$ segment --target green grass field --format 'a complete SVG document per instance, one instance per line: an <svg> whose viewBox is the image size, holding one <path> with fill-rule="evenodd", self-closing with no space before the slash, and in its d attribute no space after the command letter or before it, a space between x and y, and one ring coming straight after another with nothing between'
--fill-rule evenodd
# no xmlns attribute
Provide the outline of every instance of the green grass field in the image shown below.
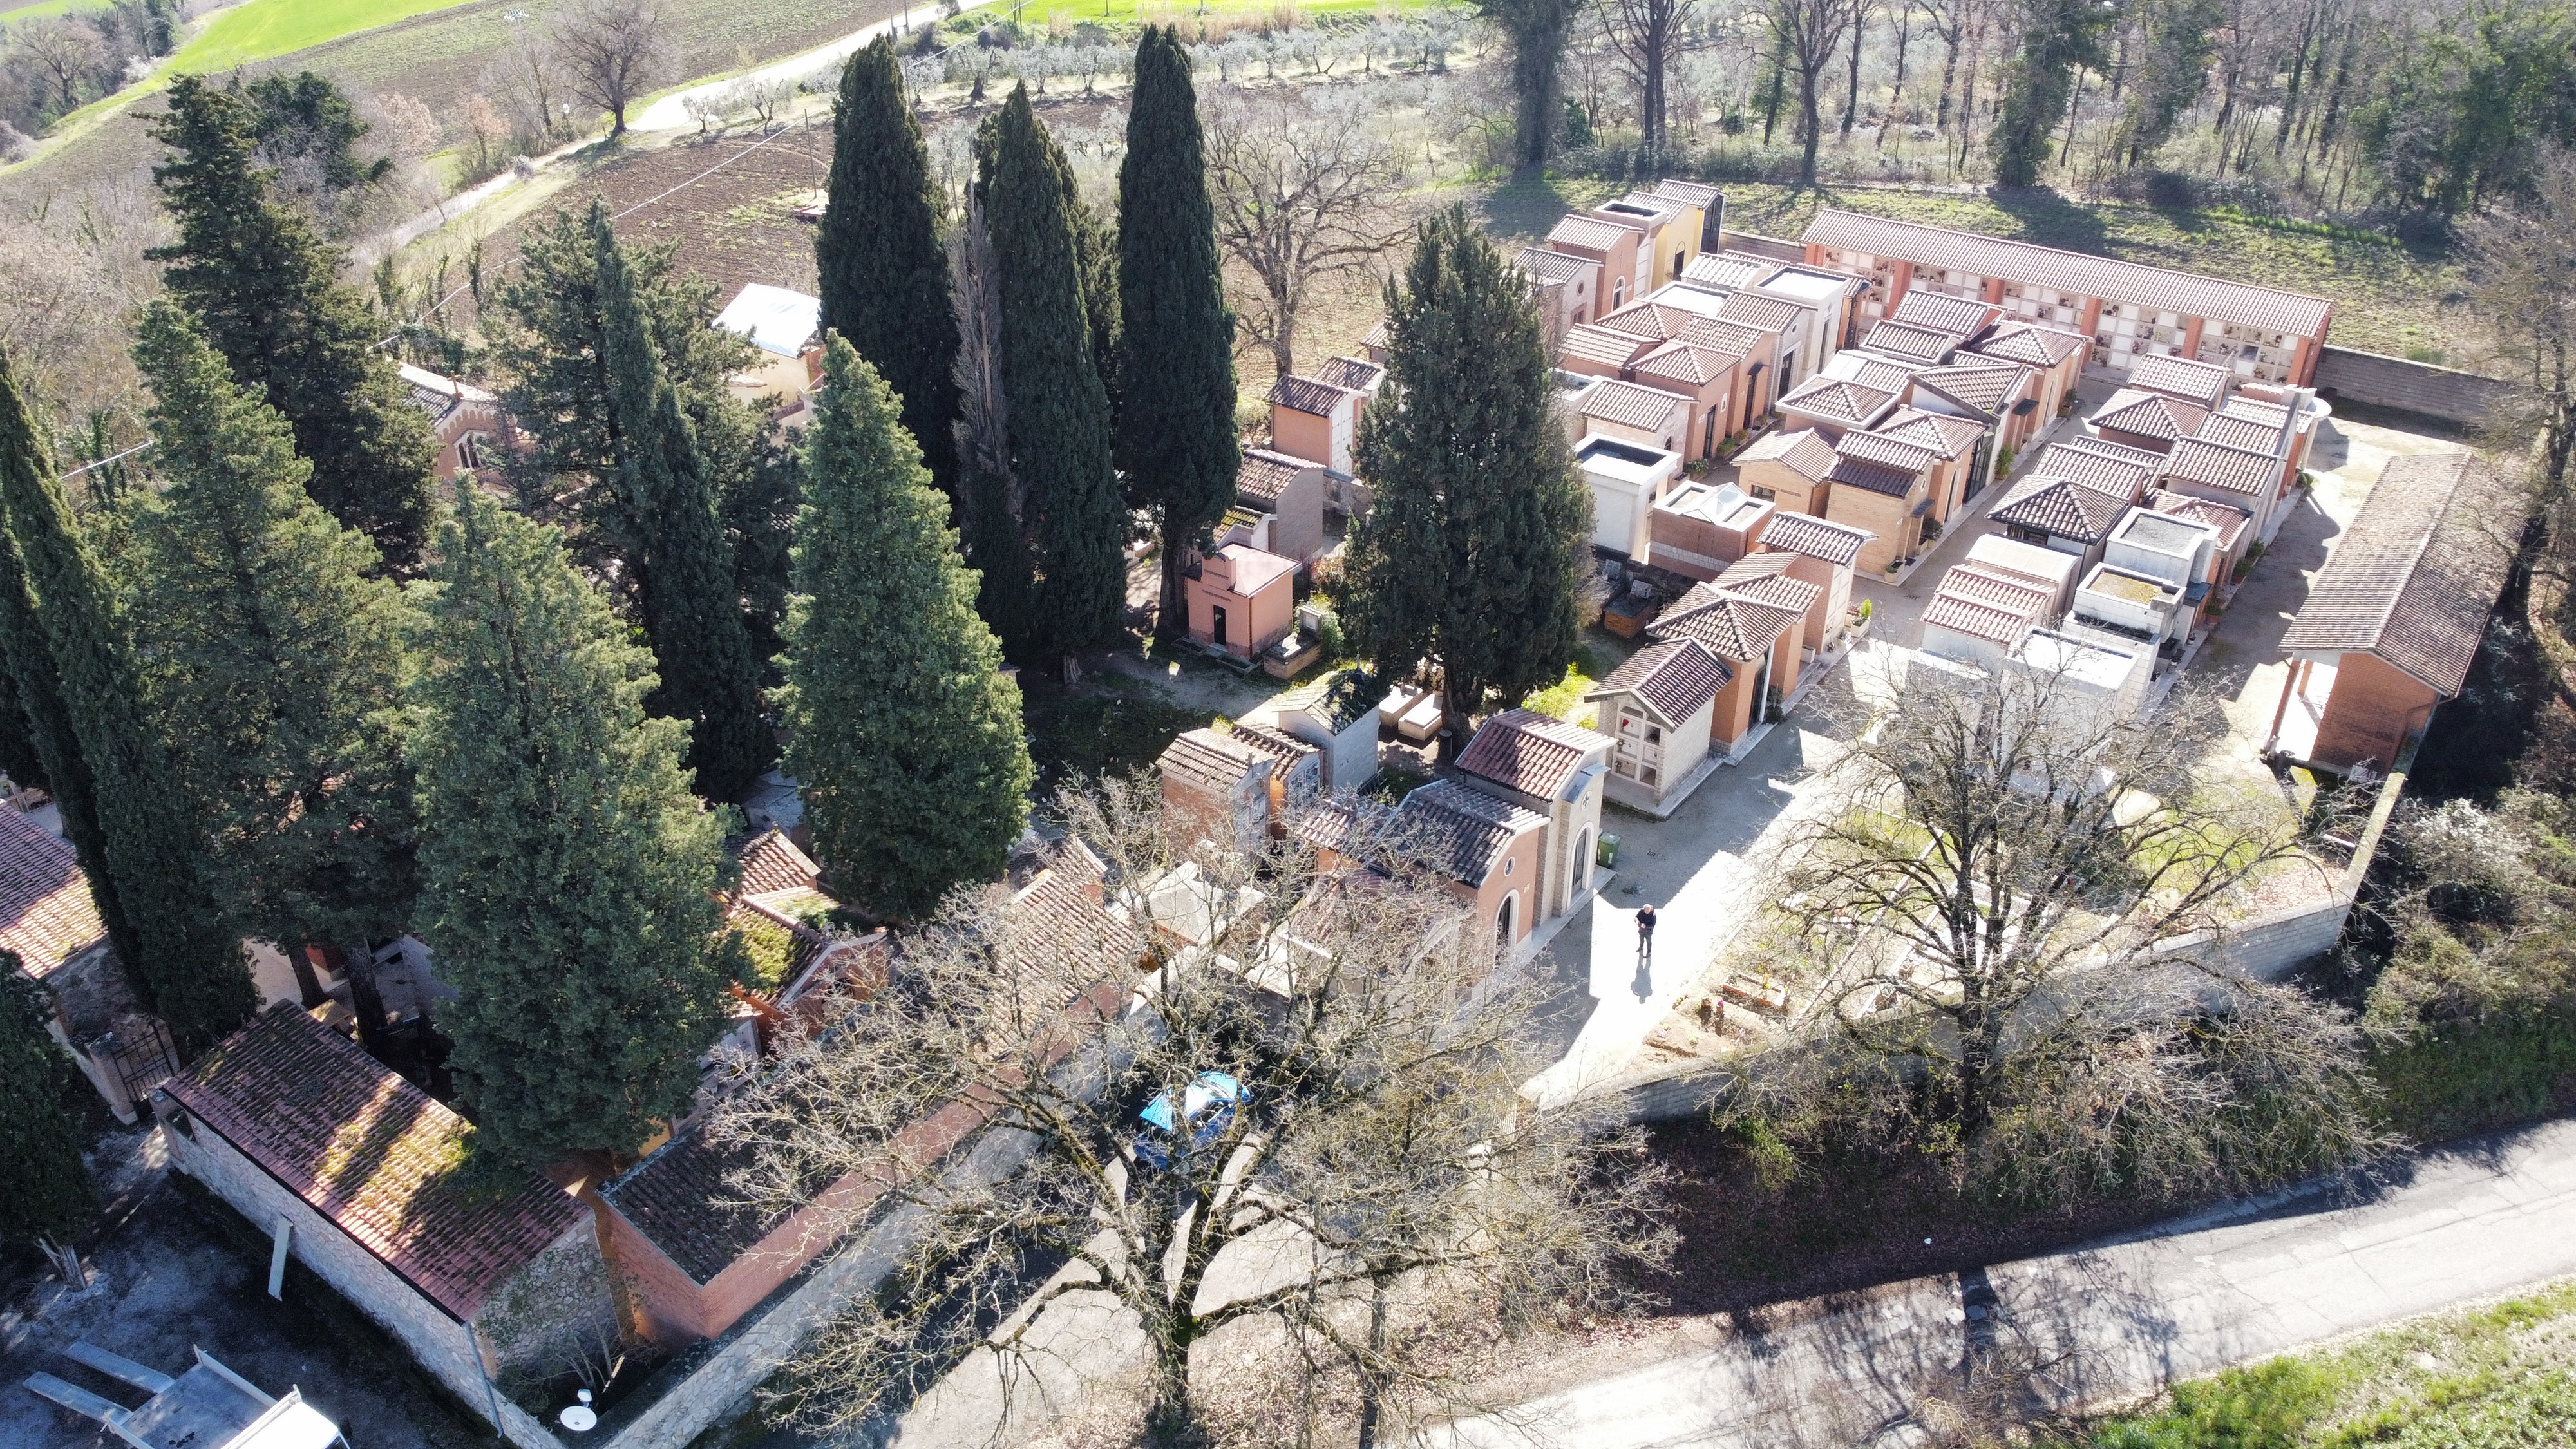
<svg viewBox="0 0 2576 1449"><path fill-rule="evenodd" d="M192 73L217 71L297 52L349 34L451 7L461 0L248 0L243 5L218 16L180 50L171 65L174 71Z"/></svg>
<svg viewBox="0 0 2576 1449"><path fill-rule="evenodd" d="M102 0L31 0L24 4L11 4L6 0L0 0L0 26L43 16L66 14L106 8Z"/></svg>
<svg viewBox="0 0 2576 1449"><path fill-rule="evenodd" d="M1175 4L1168 0L1030 0L1016 10L1022 24L1042 26L1052 16L1060 15L1072 23L1091 22L1120 26L1187 17L1200 17L1229 22L1239 30L1278 13L1281 7L1266 0L1213 0L1202 9L1198 4ZM1382 8L1401 10L1427 7L1438 0L1296 0L1294 7L1302 16L1366 15ZM1000 14L1013 14L1014 6L997 2L987 7Z"/></svg>

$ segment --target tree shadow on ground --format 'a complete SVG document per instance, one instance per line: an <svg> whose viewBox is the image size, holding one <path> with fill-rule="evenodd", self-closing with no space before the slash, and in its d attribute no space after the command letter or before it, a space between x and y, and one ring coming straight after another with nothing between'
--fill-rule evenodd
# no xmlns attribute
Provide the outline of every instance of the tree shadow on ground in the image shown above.
<svg viewBox="0 0 2576 1449"><path fill-rule="evenodd" d="M2060 248L2103 255L2117 254L2099 207L2083 204L2046 189L2009 189L1997 187L1986 194L1997 209L2012 217L2019 227L2021 239Z"/></svg>

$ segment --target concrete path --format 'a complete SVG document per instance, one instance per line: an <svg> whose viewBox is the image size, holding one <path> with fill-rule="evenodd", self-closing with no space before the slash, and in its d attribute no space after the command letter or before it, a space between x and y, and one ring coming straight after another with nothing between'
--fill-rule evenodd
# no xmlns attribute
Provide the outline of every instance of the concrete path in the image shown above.
<svg viewBox="0 0 2576 1449"><path fill-rule="evenodd" d="M1658 1362L1555 1391L1525 1405L1523 1423L1479 1422L1455 1427L1441 1442L1462 1446L1550 1443L1596 1449L1686 1445L1779 1449L1911 1442L1904 1429L1933 1398L1956 1395L1971 1346L2048 1367L2042 1391L2064 1408L2120 1404L2178 1380L2576 1274L2576 1122L2558 1121L2486 1139L2415 1161L2404 1180L2358 1194L2324 1184L2197 1216L2085 1249L1692 1325Z"/></svg>
<svg viewBox="0 0 2576 1449"><path fill-rule="evenodd" d="M914 20L932 24L940 14L935 6L923 4L908 7L896 16L869 25L819 47L759 67L745 73L686 87L661 96L629 119L629 130L650 132L688 129L699 123L687 113L686 100L711 97L736 84L800 80L828 66L836 66L881 35L908 32Z"/></svg>

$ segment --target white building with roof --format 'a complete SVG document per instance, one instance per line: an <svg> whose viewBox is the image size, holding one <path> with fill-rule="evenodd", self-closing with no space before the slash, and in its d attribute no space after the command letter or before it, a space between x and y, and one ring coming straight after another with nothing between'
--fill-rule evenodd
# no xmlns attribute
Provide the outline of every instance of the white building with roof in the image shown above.
<svg viewBox="0 0 2576 1449"><path fill-rule="evenodd" d="M1582 442L1575 455L1574 463L1589 487L1595 503L1594 548L1631 559L1645 560L1651 551L1651 514L1681 472L1682 460L1677 453L1597 435Z"/></svg>
<svg viewBox="0 0 2576 1449"><path fill-rule="evenodd" d="M749 341L757 351L752 366L728 379L728 390L747 402L774 395L795 399L807 394L821 377L820 298L782 288L752 282L746 285L719 312L712 326Z"/></svg>

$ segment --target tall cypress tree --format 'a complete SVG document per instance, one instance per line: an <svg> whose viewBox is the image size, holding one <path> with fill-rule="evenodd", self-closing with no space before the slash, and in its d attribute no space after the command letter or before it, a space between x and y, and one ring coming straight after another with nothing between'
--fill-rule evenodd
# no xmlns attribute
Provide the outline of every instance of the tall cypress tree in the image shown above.
<svg viewBox="0 0 2576 1449"><path fill-rule="evenodd" d="M957 885L996 877L1026 823L1033 770L1023 736L1018 687L1000 672L1000 647L975 609L976 579L959 559L946 501L933 489L884 383L847 343L830 341L817 422L806 438L806 502L800 520L786 700L790 768L802 786L819 856L853 897L896 918L918 918Z"/></svg>
<svg viewBox="0 0 2576 1449"><path fill-rule="evenodd" d="M0 651L28 729L29 741L59 810L65 836L74 847L100 917L127 973L145 994L141 943L118 900L98 811L97 784L63 695L61 679L40 618L22 554L8 528L0 527ZM0 497L19 490L36 491L50 471L31 418L15 386L7 354L0 351L0 471L8 475Z"/></svg>
<svg viewBox="0 0 2576 1449"><path fill-rule="evenodd" d="M1000 376L1007 403L1012 472L1024 497L1021 521L1037 575L1027 637L1005 641L1021 652L1045 658L1108 641L1120 627L1125 585L1123 545L1127 521L1112 468L1109 400L1095 361L1070 165L1032 110L1024 85L1016 85L1003 108L984 122L977 139L979 190L998 271L1001 326Z"/></svg>
<svg viewBox="0 0 2576 1449"><path fill-rule="evenodd" d="M192 818L143 696L128 622L36 444L22 403L0 374L0 503L37 622L57 674L64 717L88 770L104 864L134 949L124 962L140 991L186 1047L207 1045L246 1021L258 1004L238 938L227 933L203 876Z"/></svg>
<svg viewBox="0 0 2576 1449"><path fill-rule="evenodd" d="M1233 318L1226 306L1190 63L1175 31L1147 25L1139 44L1120 186L1119 267L1121 382L1116 441L1131 506L1156 512L1164 566L1159 625L1167 632L1180 630L1182 558L1232 502L1241 457L1233 420L1237 388L1232 362Z"/></svg>
<svg viewBox="0 0 2576 1449"><path fill-rule="evenodd" d="M2101 32L2115 10L2090 0L2020 0L2022 48L2012 64L2002 111L1988 142L1999 186L2032 187L2049 161L2057 126L2067 113L2077 67L2102 64Z"/></svg>
<svg viewBox="0 0 2576 1449"><path fill-rule="evenodd" d="M1358 459L1377 496L1353 546L1345 620L1354 644L1385 678L1402 678L1425 655L1437 662L1454 713L1475 714L1490 691L1508 705L1562 676L1579 633L1577 596L1592 519L1590 494L1573 472L1562 428L1552 416L1550 366L1543 325L1514 272L1459 207L1427 221L1404 274L1386 288L1389 336L1386 388L1362 421Z"/></svg>
<svg viewBox="0 0 2576 1449"><path fill-rule="evenodd" d="M659 666L660 685L651 702L654 711L692 722L689 761L702 794L729 799L757 779L774 754L760 713L759 678L706 465L675 389L663 372L639 300L603 208L594 204L591 219L616 458L615 488L635 534L628 562L635 574L644 624Z"/></svg>
<svg viewBox="0 0 2576 1449"><path fill-rule="evenodd" d="M165 283L196 315L240 382L257 385L293 427L297 452L313 466L308 488L338 520L368 535L397 572L414 568L435 506L436 446L393 361L377 346L382 330L358 291L337 281L344 257L318 234L310 217L277 195L273 173L256 165L259 117L241 97L195 76L180 76L170 87L167 113L152 122L153 135L172 152L153 175L179 231L178 242L148 254L170 264Z"/></svg>
<svg viewBox="0 0 2576 1449"><path fill-rule="evenodd" d="M960 341L950 302L947 259L940 238L944 197L930 166L923 135L906 98L891 36L882 36L850 57L844 68L834 112L834 144L826 211L816 239L822 326L845 337L901 399L903 427L917 440L936 486L954 493L957 458L951 426L960 406L954 371Z"/></svg>
<svg viewBox="0 0 2576 1449"><path fill-rule="evenodd" d="M51 1007L41 987L24 973L16 953L0 951L0 1241L38 1242L60 1266L69 1258L67 1278L86 1279L70 1241L86 1227L97 1210L96 1192L82 1155L78 1121L65 1106L72 1066L43 1026Z"/></svg>
<svg viewBox="0 0 2576 1449"><path fill-rule="evenodd" d="M471 490L437 536L425 664L410 686L421 818L419 926L460 997L442 1015L464 1104L480 1124L475 1147L504 1164L541 1166L577 1148L629 1151L686 1108L698 1079L696 1060L723 1027L725 982L738 957L724 944L714 893L722 882L721 818L692 799L680 762L688 726L646 714L652 660L569 563L557 531L513 515Z"/></svg>
<svg viewBox="0 0 2576 1449"><path fill-rule="evenodd" d="M286 421L239 383L183 311L158 301L145 316L135 358L157 396L150 418L168 484L137 523L141 577L137 623L180 780L206 840L207 879L237 932L284 944L356 945L396 933L408 921L413 840L411 785L402 763L400 679L406 612L395 585L376 576L377 550L312 502Z"/></svg>

